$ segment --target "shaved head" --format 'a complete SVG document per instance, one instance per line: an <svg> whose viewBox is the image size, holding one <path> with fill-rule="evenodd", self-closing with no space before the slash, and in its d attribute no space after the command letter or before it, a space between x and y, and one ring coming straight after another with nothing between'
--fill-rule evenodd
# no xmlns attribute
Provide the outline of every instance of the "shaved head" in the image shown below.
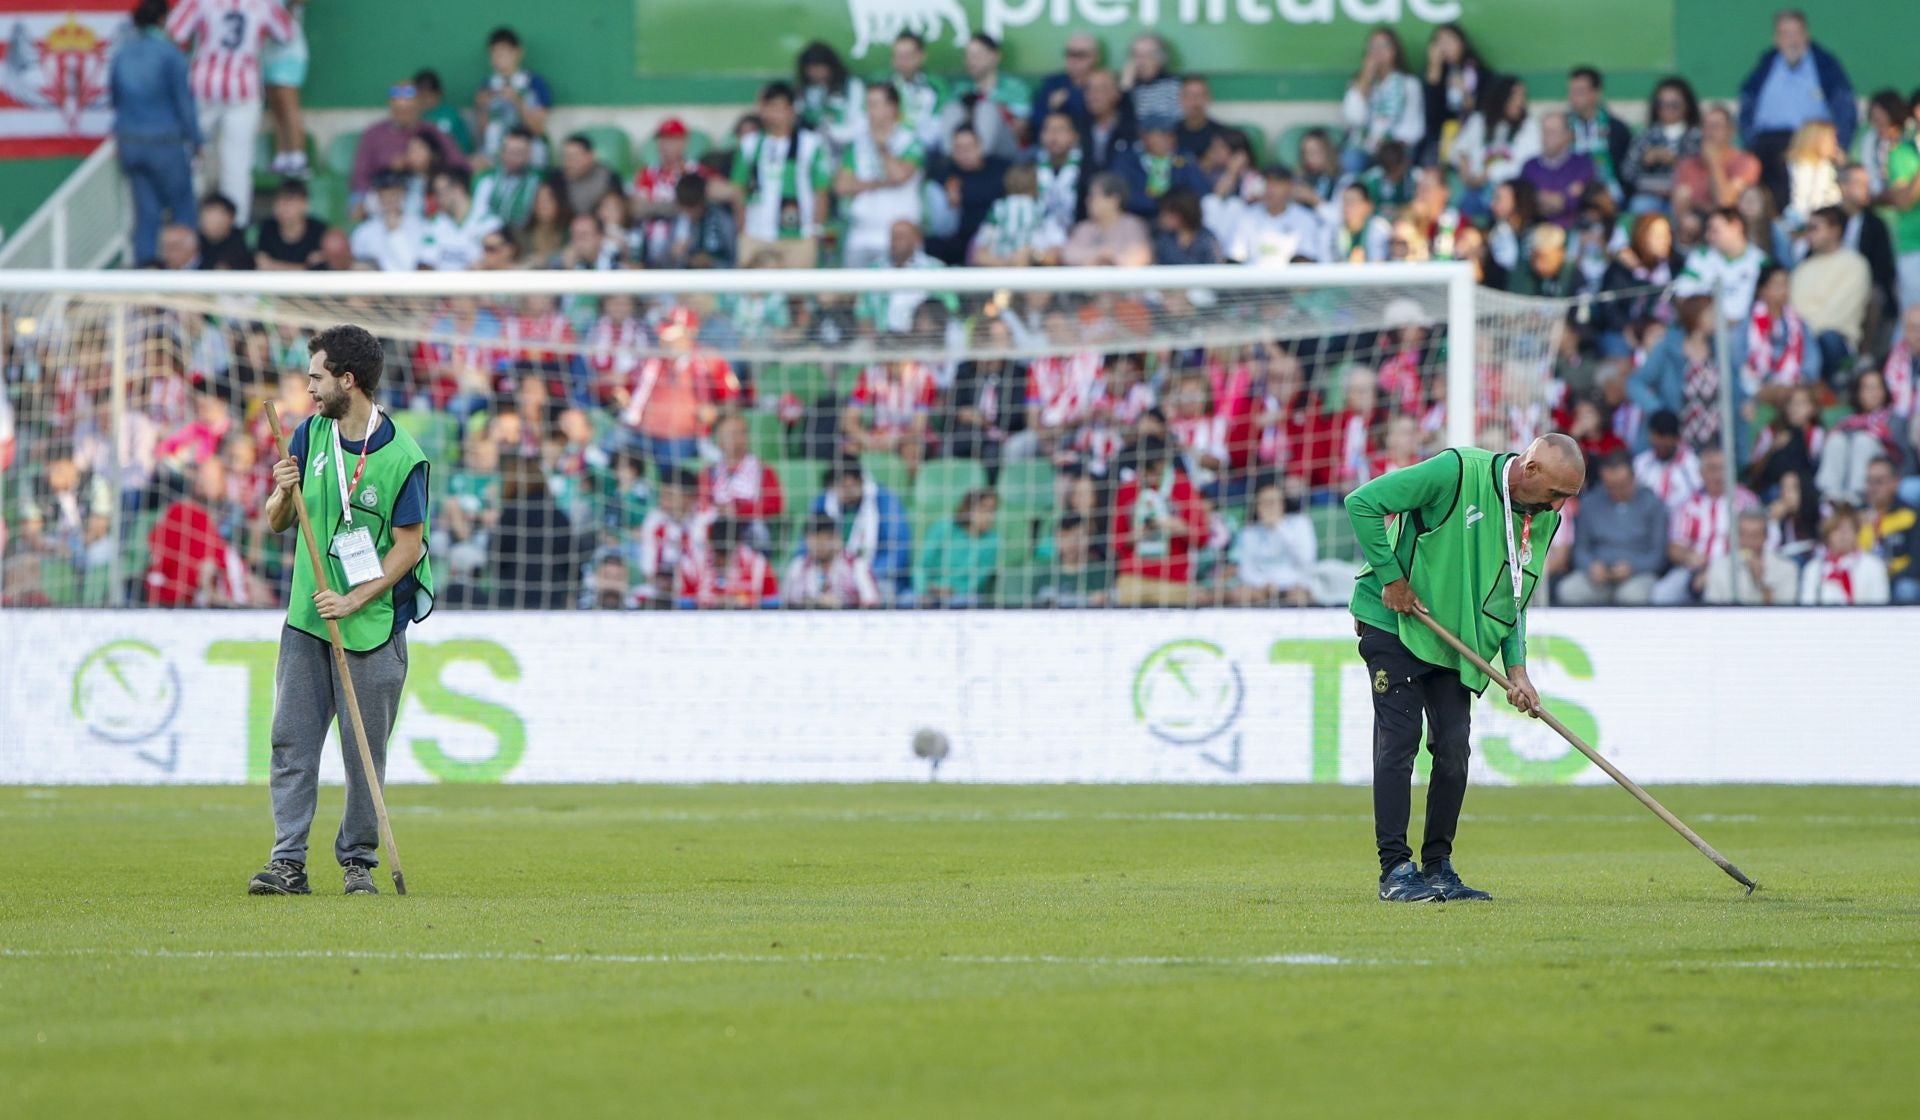
<svg viewBox="0 0 1920 1120"><path fill-rule="evenodd" d="M1550 509L1557 512L1568 498L1575 496L1584 488L1586 473L1584 457L1576 441L1564 434L1555 432L1537 438L1511 463L1511 491L1514 507L1529 513L1540 513Z"/></svg>

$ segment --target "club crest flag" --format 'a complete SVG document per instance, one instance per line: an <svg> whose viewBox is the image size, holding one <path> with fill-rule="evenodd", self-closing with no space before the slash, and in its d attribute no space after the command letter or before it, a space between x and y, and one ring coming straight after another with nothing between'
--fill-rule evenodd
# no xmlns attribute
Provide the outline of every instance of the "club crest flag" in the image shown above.
<svg viewBox="0 0 1920 1120"><path fill-rule="evenodd" d="M110 132L113 116L109 103L108 70L111 51L121 38L132 33L128 0L0 0L0 158L31 158L82 155L89 152Z"/></svg>

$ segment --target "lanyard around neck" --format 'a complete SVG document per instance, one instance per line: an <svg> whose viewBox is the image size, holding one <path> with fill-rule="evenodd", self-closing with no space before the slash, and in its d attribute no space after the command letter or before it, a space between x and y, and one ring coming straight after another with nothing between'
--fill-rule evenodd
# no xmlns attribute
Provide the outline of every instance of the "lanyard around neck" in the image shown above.
<svg viewBox="0 0 1920 1120"><path fill-rule="evenodd" d="M1531 558L1530 534L1532 515L1526 514L1517 546L1512 520L1513 516L1511 493L1511 470L1518 460L1518 456L1511 458L1502 473L1503 525L1513 595L1517 609L1521 604L1523 593L1523 567Z"/></svg>
<svg viewBox="0 0 1920 1120"><path fill-rule="evenodd" d="M332 426L335 474L339 482L343 517L350 527L353 521L351 496L353 489L358 487L364 471L372 437L377 429L380 418L377 406L370 406L369 422L362 444L362 448L350 483L345 473L343 448L340 436L340 424L337 420Z"/></svg>

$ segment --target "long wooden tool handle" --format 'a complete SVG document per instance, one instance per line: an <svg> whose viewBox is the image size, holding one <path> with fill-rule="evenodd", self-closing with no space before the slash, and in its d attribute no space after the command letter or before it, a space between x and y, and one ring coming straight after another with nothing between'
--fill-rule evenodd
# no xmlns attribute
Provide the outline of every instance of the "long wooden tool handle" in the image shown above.
<svg viewBox="0 0 1920 1120"><path fill-rule="evenodd" d="M341 682L357 747L365 784L375 811L380 838L389 859L396 894L407 894L401 861L393 836L379 777L376 771L340 629L336 620L326 619L336 672ZM301 488L296 486L291 492L300 529L313 570L317 589L330 588L325 566ZM280 460L289 458L285 437L274 403L266 402L265 409Z"/></svg>
<svg viewBox="0 0 1920 1120"><path fill-rule="evenodd" d="M1538 711L1538 717L1726 873L1748 889L1750 895L1758 886L1682 821L1542 706ZM1413 613L1433 632L1490 679L1505 689L1512 687L1508 678L1443 626L1422 607Z"/></svg>

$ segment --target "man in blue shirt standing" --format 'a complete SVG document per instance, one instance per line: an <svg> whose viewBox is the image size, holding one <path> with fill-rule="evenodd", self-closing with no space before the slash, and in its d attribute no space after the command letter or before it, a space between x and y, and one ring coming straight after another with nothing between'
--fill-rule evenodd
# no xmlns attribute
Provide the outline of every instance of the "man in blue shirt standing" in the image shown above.
<svg viewBox="0 0 1920 1120"><path fill-rule="evenodd" d="M1811 41L1805 13L1790 8L1777 13L1774 20L1774 48L1763 54L1740 88L1741 136L1748 150L1762 162L1762 182L1771 193L1777 207L1783 208L1791 190L1784 156L1795 129L1812 120L1832 121L1843 149L1850 147L1857 122L1855 95L1843 67L1833 55Z"/></svg>
<svg viewBox="0 0 1920 1120"><path fill-rule="evenodd" d="M168 8L167 0L141 0L132 13L133 31L113 54L109 72L110 100L115 113L114 132L119 160L132 192L135 209L133 240L134 264L145 266L155 261L163 210L173 224L194 225L198 212L192 184L190 156L203 146L197 112L188 84L187 57L162 31Z"/></svg>

